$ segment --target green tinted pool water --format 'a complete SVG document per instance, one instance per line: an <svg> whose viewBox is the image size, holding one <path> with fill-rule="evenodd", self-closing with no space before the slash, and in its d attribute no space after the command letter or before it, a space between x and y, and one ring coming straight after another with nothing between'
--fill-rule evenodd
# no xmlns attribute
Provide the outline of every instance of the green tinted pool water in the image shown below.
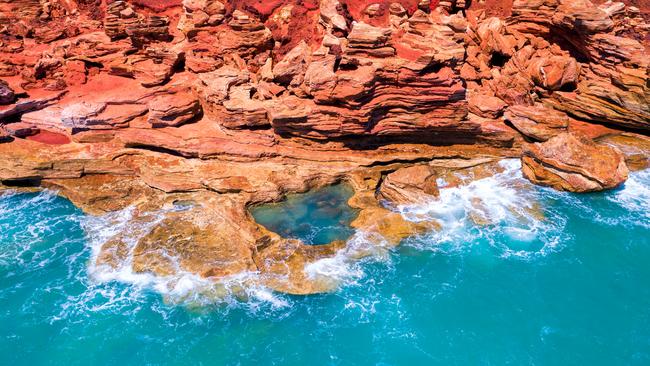
<svg viewBox="0 0 650 366"><path fill-rule="evenodd" d="M572 195L523 184L516 163L508 161L506 173L459 188L442 188L440 201L420 207L403 208L404 215L431 215L443 222L443 230L408 240L388 256L338 264L345 281L339 292L300 298L261 291L246 302L238 301L197 309L165 303L159 289L123 278L116 280L93 276L90 264L101 231L114 227L84 216L67 201L50 193L3 195L0 199L0 365L79 365L83 364L134 365L257 365L261 364L392 365L432 364L437 365L500 364L571 365L650 365L650 172L635 173L622 189L600 194ZM472 197L482 197L493 224L479 227L467 218ZM546 219L536 218L516 209L524 207L537 201ZM363 236L355 235L352 240L362 241Z"/></svg>
<svg viewBox="0 0 650 366"><path fill-rule="evenodd" d="M250 211L256 221L270 230L279 234L284 237L302 239L308 244L326 244L336 240L345 240L355 232L349 226L357 215L356 211L348 206L347 202L354 192L351 187L344 184L338 184L302 194L289 195L286 200L279 203L257 206Z"/></svg>

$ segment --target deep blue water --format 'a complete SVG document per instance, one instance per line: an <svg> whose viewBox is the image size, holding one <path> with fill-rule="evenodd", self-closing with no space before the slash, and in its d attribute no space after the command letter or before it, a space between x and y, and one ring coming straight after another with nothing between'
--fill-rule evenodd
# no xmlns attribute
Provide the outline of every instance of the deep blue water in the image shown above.
<svg viewBox="0 0 650 366"><path fill-rule="evenodd" d="M159 292L141 283L110 280L94 274L90 262L97 248L99 232L111 225L84 216L67 201L50 193L1 195L0 200L0 365L77 365L81 364L156 365L256 365L260 364L403 365L419 364L470 365L532 364L537 365L650 365L650 171L635 173L623 188L605 193L582 195L559 193L522 182L516 162L506 162L506 173L459 188L441 189L441 200L403 209L407 217L431 216L443 223L443 230L405 241L402 246L359 263L343 259L316 265L310 270L339 275L342 289L332 294L298 297L259 291L246 302L234 300L212 306L192 307L164 300ZM486 226L475 225L470 217L478 215L492 222ZM363 233L356 233L350 245L363 245Z"/></svg>

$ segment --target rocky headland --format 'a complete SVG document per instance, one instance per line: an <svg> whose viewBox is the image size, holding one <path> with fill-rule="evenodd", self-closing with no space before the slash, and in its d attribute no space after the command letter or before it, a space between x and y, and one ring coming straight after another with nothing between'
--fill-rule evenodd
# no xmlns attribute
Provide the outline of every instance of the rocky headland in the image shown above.
<svg viewBox="0 0 650 366"><path fill-rule="evenodd" d="M436 198L439 177L452 185L494 174L502 158L521 158L523 175L535 183L578 193L614 188L625 182L629 170L647 168L650 149L650 7L647 1L531 0L440 1L274 0L0 0L0 189L53 189L93 216L121 212L130 225L107 239L93 260L106 271L123 269L168 278L172 288L176 273L190 273L217 284L241 273L254 273L247 281L293 295L331 291L337 284L308 274L304 266L344 251L353 259L371 255L377 247L390 248L409 236L437 228L438 222L405 220L393 207ZM322 245L306 245L298 240L284 238L256 223L247 209L254 205L280 201L287 195L341 182L347 182L356 192L348 203L360 213L351 225L368 238L366 247L350 247L344 240Z"/></svg>

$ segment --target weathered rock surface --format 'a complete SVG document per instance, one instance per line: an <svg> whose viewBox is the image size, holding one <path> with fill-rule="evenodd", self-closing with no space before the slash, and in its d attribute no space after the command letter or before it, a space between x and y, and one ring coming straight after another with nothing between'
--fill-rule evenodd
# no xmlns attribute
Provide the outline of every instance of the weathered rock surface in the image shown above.
<svg viewBox="0 0 650 366"><path fill-rule="evenodd" d="M4 81L0 80L0 105L10 104L14 102L15 98L15 94L12 88Z"/></svg>
<svg viewBox="0 0 650 366"><path fill-rule="evenodd" d="M421 203L438 195L438 189L436 181L437 176L434 174L434 170L429 165L416 165L403 168L389 174L385 177L380 188L380 197L395 205L404 205Z"/></svg>
<svg viewBox="0 0 650 366"><path fill-rule="evenodd" d="M184 92L168 94L153 98L148 104L149 111L148 118L148 122L154 127L177 127L192 120L197 118L201 112L201 106L197 98L190 93Z"/></svg>
<svg viewBox="0 0 650 366"><path fill-rule="evenodd" d="M509 121L516 129L524 135L532 139L540 141L545 141L553 137L566 131L569 124L569 119L565 113L546 107L540 104L536 104L531 106L521 105L510 106L504 115L505 120Z"/></svg>
<svg viewBox="0 0 650 366"><path fill-rule="evenodd" d="M613 147L598 145L586 136L573 133L564 133L552 138L545 142L526 145L522 159L522 167L524 175L534 183L572 192L586 192L599 191L614 188L621 184L627 179L628 171L623 153L619 150Z"/></svg>
<svg viewBox="0 0 650 366"><path fill-rule="evenodd" d="M4 130L10 135L15 137L22 138L34 135L38 133L39 129L36 127L27 123L22 122L13 123L9 124L3 126Z"/></svg>

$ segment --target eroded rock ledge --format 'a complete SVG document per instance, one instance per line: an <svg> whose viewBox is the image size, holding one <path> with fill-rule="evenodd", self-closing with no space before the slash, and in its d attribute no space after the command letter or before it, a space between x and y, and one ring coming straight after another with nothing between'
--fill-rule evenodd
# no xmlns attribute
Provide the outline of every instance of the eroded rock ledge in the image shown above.
<svg viewBox="0 0 650 366"><path fill-rule="evenodd" d="M0 2L0 188L40 187L54 189L94 216L124 210L131 228L108 239L95 259L98 266L116 271L126 266L135 273L150 273L173 282L175 273L191 273L217 282L242 273L253 273L252 282L286 293L305 294L334 290L336 283L307 274L304 266L344 251L351 259L370 255L377 247L392 247L408 236L437 228L437 222L411 222L388 208L436 198L438 178L479 177L495 173L494 160L523 157L524 174L534 182L572 191L591 191L615 187L625 180L628 165L634 169L647 167L650 121L647 9L621 3L559 0L501 2L323 0L316 2L279 1L271 2L202 0L166 1L98 1L95 5L69 0ZM315 247L281 237L253 222L248 207L345 180L356 190L349 203L361 213L351 225L367 237L368 247L351 249L345 241Z"/></svg>

